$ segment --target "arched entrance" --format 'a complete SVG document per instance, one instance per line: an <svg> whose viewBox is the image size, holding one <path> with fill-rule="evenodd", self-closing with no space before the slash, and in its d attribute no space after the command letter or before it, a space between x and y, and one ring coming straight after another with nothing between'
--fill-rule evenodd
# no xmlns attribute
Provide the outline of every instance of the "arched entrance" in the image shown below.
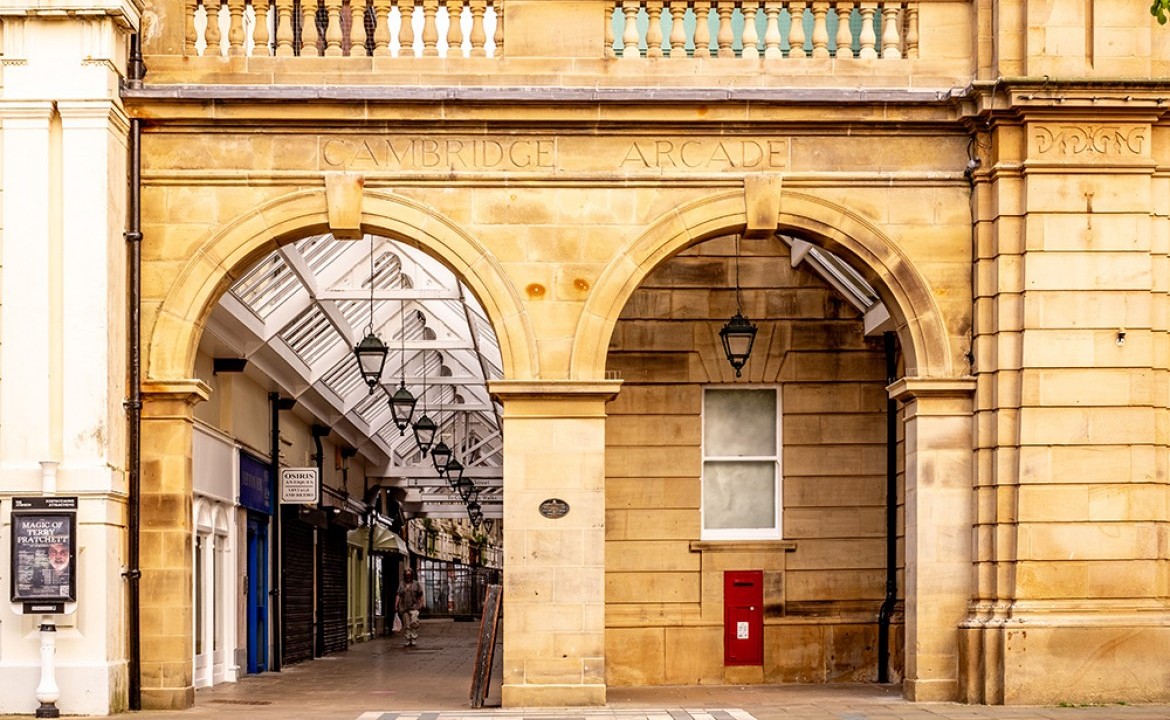
<svg viewBox="0 0 1170 720"><path fill-rule="evenodd" d="M969 287L931 287L899 247L858 214L812 194L786 192L778 198L777 232L835 253L865 276L886 306L903 349L901 378L887 388L880 347L850 347L847 335L762 328L756 352L763 355L741 381L772 400L770 412L791 436L770 449L790 486L770 486L769 502L781 503L775 527L747 538L709 527L707 469L729 458L709 457L707 396L737 386L716 339L718 328L735 309L718 289L730 287L730 234L743 232L749 221L742 193L727 193L679 208L629 244L602 276L581 320L573 371L594 374L606 363L629 380L612 412L609 473L609 557L622 559L607 570L610 679L615 684L867 679L875 668L862 668L877 605L864 608L862 584L881 592L881 578L863 580L865 562L847 555L865 550L845 536L883 534L860 526L867 511L856 499L831 498L801 482L854 453L858 467L837 472L855 478L878 473L877 494L881 498L882 443L864 439L867 426L881 431L885 394L901 400L901 434L904 440L905 598L905 692L912 699L959 698L960 632L972 594L970 534L972 513L971 382L953 370L964 365L946 316L932 289L942 297L968 297ZM725 570L762 570L765 606L773 617L765 631L765 657L752 668L725 667L704 658L723 658ZM835 598L841 608L854 599L853 628L843 610L831 631L785 620L785 597L815 615L813 597ZM802 367L786 363L784 343L825 354ZM756 297L745 313L771 327L778 309ZM753 239L750 255L772 254L795 266L795 255L774 237L767 252ZM833 322L823 306L802 309L794 300L786 316ZM816 506L836 505L843 531L807 532L808 525L833 523L833 513ZM837 398L800 391L835 379L843 390ZM678 320L679 312L694 319L691 329L657 327L653 318ZM846 450L817 434L832 432L833 424L850 447ZM832 363L851 350L860 360L847 369ZM779 408L791 388L794 418ZM847 392L868 399L849 411ZM791 534L778 526L785 515L794 522ZM786 569L784 555L799 556L806 555ZM760 287L760 273L751 269L753 287Z"/></svg>
<svg viewBox="0 0 1170 720"><path fill-rule="evenodd" d="M146 364L142 465L142 657L144 706L183 707L193 703L192 653L204 655L203 639L216 640L203 622L220 620L204 603L204 589L225 574L211 543L192 533L193 470L216 439L195 427L210 388L197 377L233 372L198 351L214 307L230 286L237 305L258 260L281 261L284 276L311 275L312 264L348 251L341 246L370 240L369 259L389 281L397 281L403 257L413 254L416 266L429 254L460 275L479 301L465 319L499 338L499 354L487 379L506 373L524 375L534 370L531 334L511 286L485 249L434 210L402 198L372 192L349 201L361 208L359 240L335 241L328 232L353 237L353 227L338 231L335 206L320 192L305 191L282 197L231 223L189 248L157 247L143 267L158 293L145 299L150 340L144 349ZM390 433L360 438L386 414L382 396L349 408L330 407L328 394L340 395L350 372L336 384L309 377L312 387L287 387L287 395L302 395L312 407L301 433L281 434L282 393L215 380L226 399L213 404L217 422L199 425L232 427L243 457L239 458L240 504L249 509L241 523L240 570L248 600L242 610L248 670L280 667L282 628L271 621L279 604L301 603L300 593L276 594L276 577L298 575L266 560L277 555L295 560L308 553L278 551L274 499L267 496L268 456L280 455L284 466L301 467L316 462L319 473L340 476L340 499L278 516L287 523L286 543L302 525L317 539L316 595L327 600L315 621L317 638L305 636L309 626L296 628L296 653L321 653L357 633L369 635L375 583L367 599L346 591L346 566L357 574L375 566L368 560L379 537L373 516L357 517L351 495L386 511L386 493L347 475L355 451L366 443L362 468L383 456L390 470L404 453ZM319 350L311 313L299 313L295 331L283 340L295 353L265 357L269 368L302 361ZM482 455L495 439L469 422L446 423L446 439L464 461ZM425 347L442 344L417 316L400 311L402 348L409 338ZM331 303L326 310L316 297L311 312L324 316L365 311L353 298ZM417 361L434 372L431 385L441 385L456 374L434 353ZM453 588L439 584L437 571L428 589L432 603L451 602ZM336 374L347 358L344 347L334 362L325 362L319 374ZM374 234L398 248L398 254L375 251ZM429 534L420 527L395 528L399 534ZM271 417L240 408L271 406ZM443 416L440 408L432 408L442 422L456 415L453 407ZM331 441L327 418L342 429ZM376 271L372 268L366 285L373 291ZM193 680L204 684L213 676L206 672ZM327 568L338 568L340 581L331 578ZM444 393L451 403L467 398ZM272 443L266 447L264 434L272 430ZM403 374L407 363L405 349L400 360ZM349 318L333 319L350 329ZM478 403L490 406L485 391ZM327 291L311 282L313 293Z"/></svg>

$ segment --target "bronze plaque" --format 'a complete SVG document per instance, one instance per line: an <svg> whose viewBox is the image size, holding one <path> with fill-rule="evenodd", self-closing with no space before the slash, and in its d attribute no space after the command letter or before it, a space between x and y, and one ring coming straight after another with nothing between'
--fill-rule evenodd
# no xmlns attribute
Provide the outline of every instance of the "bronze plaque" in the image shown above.
<svg viewBox="0 0 1170 720"><path fill-rule="evenodd" d="M570 510L568 503L561 499L553 498L543 501L538 508L542 516L552 519L558 519L564 517Z"/></svg>

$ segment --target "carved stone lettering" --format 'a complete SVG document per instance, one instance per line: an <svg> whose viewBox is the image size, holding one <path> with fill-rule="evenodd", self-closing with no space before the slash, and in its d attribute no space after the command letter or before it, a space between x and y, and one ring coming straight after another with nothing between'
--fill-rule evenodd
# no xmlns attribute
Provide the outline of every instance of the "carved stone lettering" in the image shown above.
<svg viewBox="0 0 1170 720"><path fill-rule="evenodd" d="M673 138L572 136L568 137L396 136L323 136L318 139L318 165L321 170L353 172L519 172L538 173L561 172L614 173L765 172L788 169L791 144L787 138L678 137Z"/></svg>
<svg viewBox="0 0 1170 720"><path fill-rule="evenodd" d="M706 139L665 139L657 140L634 141L627 149L620 163L622 170L668 170L672 169L717 171L730 170L773 170L786 168L788 159L788 142L784 139L749 140L735 139L712 140Z"/></svg>
<svg viewBox="0 0 1170 720"><path fill-rule="evenodd" d="M548 138L501 139L483 138L446 138L396 136L377 138L327 138L320 143L321 163L325 168L344 170L501 170L516 171L551 170L556 167L557 148L555 140Z"/></svg>
<svg viewBox="0 0 1170 720"><path fill-rule="evenodd" d="M1036 126L1034 134L1037 154L1084 158L1091 156L1111 157L1144 156L1149 127L1140 126L1102 125L1078 125Z"/></svg>

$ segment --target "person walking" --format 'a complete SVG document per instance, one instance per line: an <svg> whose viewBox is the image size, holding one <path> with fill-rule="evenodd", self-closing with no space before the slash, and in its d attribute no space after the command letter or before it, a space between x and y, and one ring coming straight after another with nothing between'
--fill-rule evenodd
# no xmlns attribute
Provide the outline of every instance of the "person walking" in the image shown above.
<svg viewBox="0 0 1170 720"><path fill-rule="evenodd" d="M420 583L415 579L413 571L408 567L403 574L403 580L399 587L396 599L396 611L401 619L405 640L404 647L410 647L415 645L418 637L419 615L424 606L424 599L423 590Z"/></svg>

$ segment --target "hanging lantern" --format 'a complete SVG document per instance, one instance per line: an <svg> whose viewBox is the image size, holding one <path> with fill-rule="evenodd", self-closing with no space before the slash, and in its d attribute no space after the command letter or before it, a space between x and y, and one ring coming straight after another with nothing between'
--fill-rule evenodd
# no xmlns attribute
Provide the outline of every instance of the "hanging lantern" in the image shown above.
<svg viewBox="0 0 1170 720"><path fill-rule="evenodd" d="M451 450L444 441L440 439L438 443L431 449L431 456L433 464L436 470L441 477L446 475L447 465L451 458L452 454Z"/></svg>
<svg viewBox="0 0 1170 720"><path fill-rule="evenodd" d="M371 234L370 239L370 275L369 322L366 328L366 335L353 349L363 379L368 386L369 394L373 394L374 390L380 383L383 370L388 353L388 347L374 332L374 281L375 277L374 254L374 240Z"/></svg>
<svg viewBox="0 0 1170 720"><path fill-rule="evenodd" d="M457 490L461 498L465 503L476 502L478 498L479 490L473 481L468 478L464 478L458 484L455 489Z"/></svg>
<svg viewBox="0 0 1170 720"><path fill-rule="evenodd" d="M483 520L482 510L478 502L470 502L467 505L469 519L475 528L479 527Z"/></svg>
<svg viewBox="0 0 1170 720"><path fill-rule="evenodd" d="M452 457L446 467L447 480L449 484L453 489L458 487L462 481L464 466L456 458Z"/></svg>
<svg viewBox="0 0 1170 720"><path fill-rule="evenodd" d="M379 384L388 353L388 348L372 331L357 344L353 347L353 351L358 361L362 377L369 389L370 395Z"/></svg>
<svg viewBox="0 0 1170 720"><path fill-rule="evenodd" d="M742 369L749 358L758 328L739 312L737 311L723 327L719 332L727 359L736 372L736 377L741 377Z"/></svg>
<svg viewBox="0 0 1170 720"><path fill-rule="evenodd" d="M417 400L409 391L403 382L391 397L390 406L393 420L401 435L405 434L405 429L411 425L411 420Z"/></svg>
<svg viewBox="0 0 1170 720"><path fill-rule="evenodd" d="M436 423L424 413L413 425L413 431L415 438L423 457L426 457L434 441L434 437L438 428Z"/></svg>

